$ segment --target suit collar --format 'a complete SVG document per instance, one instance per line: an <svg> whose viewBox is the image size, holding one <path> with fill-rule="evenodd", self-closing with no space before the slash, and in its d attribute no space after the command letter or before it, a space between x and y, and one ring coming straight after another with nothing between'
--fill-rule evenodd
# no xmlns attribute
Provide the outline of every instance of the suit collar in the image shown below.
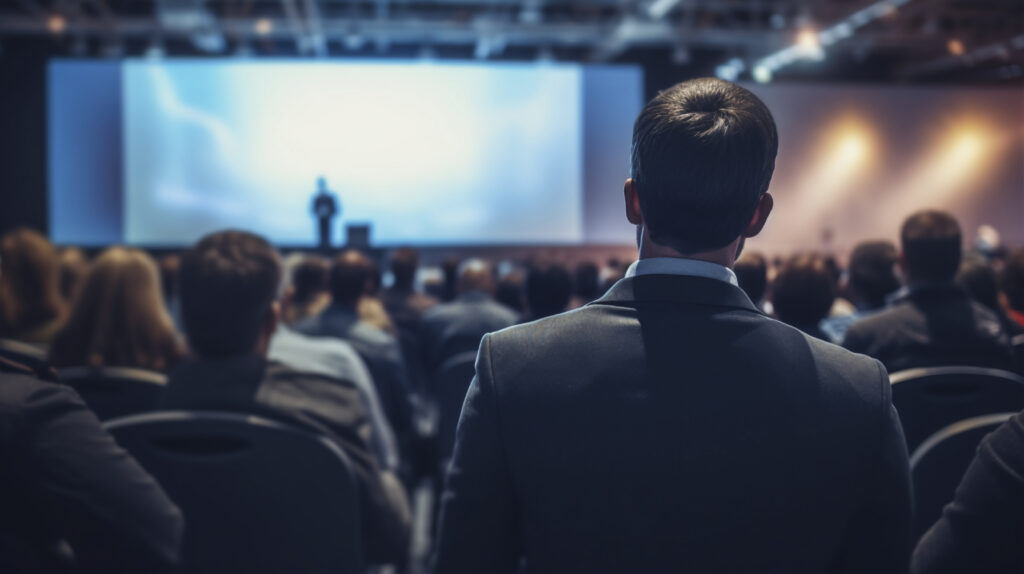
<svg viewBox="0 0 1024 574"><path fill-rule="evenodd" d="M701 305L732 307L761 313L740 288L720 280L695 276L671 275L642 275L622 279L617 282L601 297L592 303L633 307L637 302L658 301L685 303Z"/></svg>

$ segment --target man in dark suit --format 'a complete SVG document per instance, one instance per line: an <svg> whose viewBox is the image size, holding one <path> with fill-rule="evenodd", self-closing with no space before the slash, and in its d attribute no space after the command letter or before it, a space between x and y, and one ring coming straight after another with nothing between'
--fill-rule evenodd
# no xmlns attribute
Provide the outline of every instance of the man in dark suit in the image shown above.
<svg viewBox="0 0 1024 574"><path fill-rule="evenodd" d="M605 296L583 308L487 335L480 346L475 376L466 397L444 494L436 563L437 572L553 571L558 572L733 571L823 572L828 571L899 571L907 569L910 503L907 453L885 370L879 362L846 351L763 315L738 286L731 267L746 238L759 234L774 204L768 190L778 143L773 117L763 103L746 89L717 79L698 79L667 89L646 106L634 126L631 179L624 186L627 219L638 227L639 259Z"/></svg>
<svg viewBox="0 0 1024 574"><path fill-rule="evenodd" d="M319 240L318 247L323 251L329 250L331 246L331 224L334 217L338 215L340 211L336 197L328 190L325 178L321 177L318 180L318 189L316 194L313 199L312 210L317 219L318 225L318 234Z"/></svg>
<svg viewBox="0 0 1024 574"><path fill-rule="evenodd" d="M370 424L358 389L353 382L333 378L318 372L307 372L267 359L270 342L276 330L280 313L277 297L282 272L278 255L263 238L240 231L227 231L206 236L182 257L179 281L182 317L187 338L195 357L171 372L163 400L163 408L237 411L269 417L304 428L333 440L348 455L361 493L360 510L365 556L370 563L403 562L407 550L409 535L409 508L404 492L394 475L381 469L369 446Z"/></svg>
<svg viewBox="0 0 1024 574"><path fill-rule="evenodd" d="M417 251L408 247L401 247L390 254L390 267L393 277L393 285L384 292L381 298L384 306L396 327L407 371L414 388L422 389L425 379L420 360L420 331L423 314L428 310L438 304L438 300L416 289L415 282L419 259Z"/></svg>
<svg viewBox="0 0 1024 574"><path fill-rule="evenodd" d="M470 259L460 265L458 271L458 295L453 301L436 306L424 313L422 329L422 351L426 374L433 375L445 360L459 353L476 350L485 334L513 325L518 321L518 314L494 300L493 296L495 288L493 268L481 259Z"/></svg>
<svg viewBox="0 0 1024 574"><path fill-rule="evenodd" d="M855 352L863 353L882 361L890 372L920 367L969 365L1013 370L1014 364L1009 338L997 316L989 309L972 299L966 290L956 284L954 280L960 264L962 248L960 227L952 215L937 211L922 211L909 216L902 225L900 263L907 286L893 296L889 308L850 325L842 345Z"/></svg>
<svg viewBox="0 0 1024 574"><path fill-rule="evenodd" d="M3 455L0 478L0 571L64 571L71 557L60 551L62 539L72 548L74 566L81 571L151 571L171 569L178 561L184 523L181 513L151 476L116 443L81 399L70 387L36 379L29 371L0 359L0 451Z"/></svg>

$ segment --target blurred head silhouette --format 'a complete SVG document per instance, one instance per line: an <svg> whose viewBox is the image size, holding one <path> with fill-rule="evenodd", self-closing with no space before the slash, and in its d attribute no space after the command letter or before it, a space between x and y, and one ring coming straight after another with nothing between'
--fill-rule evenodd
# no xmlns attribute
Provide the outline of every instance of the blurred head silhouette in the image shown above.
<svg viewBox="0 0 1024 574"><path fill-rule="evenodd" d="M572 295L572 279L567 269L563 265L552 263L541 263L530 266L526 280L526 300L531 316L535 319L557 314L566 310Z"/></svg>
<svg viewBox="0 0 1024 574"><path fill-rule="evenodd" d="M349 249L337 256L332 263L329 279L329 288L334 303L347 306L355 307L360 299L367 291L372 269L370 262L360 251Z"/></svg>
<svg viewBox="0 0 1024 574"><path fill-rule="evenodd" d="M471 292L482 292L488 294L493 294L494 290L494 277L493 270L490 264L481 259L469 259L460 265L458 271L458 290L460 294Z"/></svg>
<svg viewBox="0 0 1024 574"><path fill-rule="evenodd" d="M896 273L898 254L896 247L888 241L869 241L858 244L854 249L849 259L847 286L852 297L859 306L869 309L876 309L884 306L888 295L899 289L900 283Z"/></svg>
<svg viewBox="0 0 1024 574"><path fill-rule="evenodd" d="M18 228L4 235L0 242L0 337L28 340L32 342L48 342L53 333L41 333L49 330L47 326L59 321L64 310L64 305L59 288L59 265L56 251L47 239L36 231L26 228Z"/></svg>
<svg viewBox="0 0 1024 574"><path fill-rule="evenodd" d="M79 366L121 366L165 371L180 358L181 353L175 328L165 306L158 269L151 257L137 249L113 247L103 252L92 264L74 301L68 320L53 342L50 352L51 363L56 367Z"/></svg>
<svg viewBox="0 0 1024 574"><path fill-rule="evenodd" d="M959 224L953 216L942 211L927 210L910 215L904 222L901 231L901 241L902 247L901 262L908 284L921 283L948 282L953 280L959 268L962 254L962 236Z"/></svg>
<svg viewBox="0 0 1024 574"><path fill-rule="evenodd" d="M817 336L817 324L827 316L835 298L834 285L823 256L815 254L801 254L786 260L779 271L772 286L772 301L776 315L780 320Z"/></svg>

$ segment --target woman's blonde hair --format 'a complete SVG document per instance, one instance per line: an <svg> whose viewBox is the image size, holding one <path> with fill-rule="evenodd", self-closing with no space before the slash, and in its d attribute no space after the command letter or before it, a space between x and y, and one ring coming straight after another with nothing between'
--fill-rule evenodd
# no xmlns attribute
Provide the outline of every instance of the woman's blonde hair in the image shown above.
<svg viewBox="0 0 1024 574"><path fill-rule="evenodd" d="M92 264L76 296L67 322L52 344L49 358L54 366L124 366L166 371L183 355L182 347L171 318L165 306L158 269L152 258L138 249L113 247L104 251Z"/></svg>
<svg viewBox="0 0 1024 574"><path fill-rule="evenodd" d="M57 252L47 239L36 231L26 228L19 228L4 235L0 241L0 337L18 338L49 323L59 320L65 309L60 295Z"/></svg>

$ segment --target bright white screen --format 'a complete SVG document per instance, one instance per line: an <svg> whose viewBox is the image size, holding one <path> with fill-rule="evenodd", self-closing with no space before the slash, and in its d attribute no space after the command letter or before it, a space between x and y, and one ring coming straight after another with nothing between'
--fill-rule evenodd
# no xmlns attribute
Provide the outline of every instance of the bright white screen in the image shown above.
<svg viewBox="0 0 1024 574"><path fill-rule="evenodd" d="M577 66L384 63L287 63L182 61L166 62L129 61L124 67L124 226L126 242L150 245L190 243L208 232L231 227L254 230L281 244L310 244L316 239L310 203L320 175L341 200L342 215L334 236L338 240L340 224L371 223L373 243L554 243L582 241L581 69Z"/></svg>

